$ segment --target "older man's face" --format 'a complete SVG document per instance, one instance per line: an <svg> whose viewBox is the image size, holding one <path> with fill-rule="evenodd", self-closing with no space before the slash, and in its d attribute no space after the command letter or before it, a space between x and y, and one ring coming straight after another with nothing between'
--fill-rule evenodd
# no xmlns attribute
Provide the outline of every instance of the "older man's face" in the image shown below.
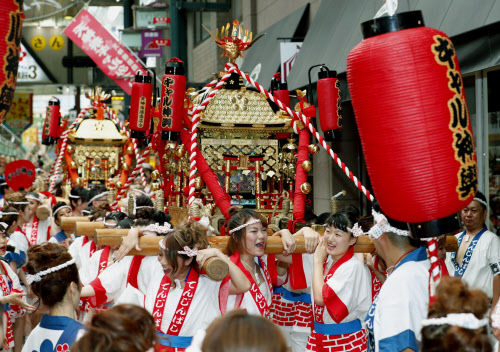
<svg viewBox="0 0 500 352"><path fill-rule="evenodd" d="M482 204L474 200L466 207L461 211L461 219L464 223L465 227L468 231L474 231L479 229L483 227L487 216L487 211L483 208Z"/></svg>

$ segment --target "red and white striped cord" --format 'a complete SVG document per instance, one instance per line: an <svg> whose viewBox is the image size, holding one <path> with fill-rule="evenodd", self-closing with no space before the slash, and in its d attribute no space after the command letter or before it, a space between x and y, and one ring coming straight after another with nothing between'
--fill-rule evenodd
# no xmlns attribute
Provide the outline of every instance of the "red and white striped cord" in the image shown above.
<svg viewBox="0 0 500 352"><path fill-rule="evenodd" d="M189 188L188 205L191 206L195 199L195 189L194 185L195 181L197 168L196 167L196 153L195 151L197 147L197 128L200 121L200 113L209 103L215 95L218 90L222 87L225 82L235 70L235 68L229 68L226 73L217 84L215 80L208 84L214 87L213 89L193 111L191 134L190 164Z"/></svg>
<svg viewBox="0 0 500 352"><path fill-rule="evenodd" d="M130 133L130 132L119 119L115 114L113 110L109 109L107 105L103 103L103 105L106 109L106 110L113 121L118 124L124 133L131 139L136 159L137 161L141 157L139 149L137 145L137 143L136 139L132 139ZM141 180L144 187L147 187L147 183L146 181L141 162L140 172Z"/></svg>
<svg viewBox="0 0 500 352"><path fill-rule="evenodd" d="M61 136L62 139L61 148L54 167L53 169L53 173L50 177L51 179L50 183L49 192L52 193L56 183L59 171L65 151L66 151L67 143L68 136L71 130L73 130L76 125L81 121L85 114L90 108L84 108L80 113L72 124L71 124L69 128L64 131Z"/></svg>
<svg viewBox="0 0 500 352"><path fill-rule="evenodd" d="M117 205L121 198L122 198L129 188L133 181L136 176L142 168L142 164L147 157L149 153L151 146L151 144L149 144L142 155L137 161L137 164L134 170L130 173L128 178L125 184L118 192L116 196L115 200L110 206L111 210L116 210Z"/></svg>
<svg viewBox="0 0 500 352"><path fill-rule="evenodd" d="M228 71L236 71L239 75L243 77L263 94L269 99L278 105L283 110L287 112L291 116L293 116L300 120L305 126L307 126L312 135L316 137L321 145L328 153L347 176L366 197L368 200L373 201L374 199L373 195L362 184L357 178L341 160L338 156L324 140L312 124L302 112L295 112L289 108L273 96L264 88L250 77L239 69L236 64L228 63L225 66Z"/></svg>
<svg viewBox="0 0 500 352"><path fill-rule="evenodd" d="M428 246L429 256L431 264L430 271L433 283L430 287L431 287L430 294L433 298L435 295L435 289L440 281L441 275L441 271L438 262L438 243L436 238L427 238Z"/></svg>

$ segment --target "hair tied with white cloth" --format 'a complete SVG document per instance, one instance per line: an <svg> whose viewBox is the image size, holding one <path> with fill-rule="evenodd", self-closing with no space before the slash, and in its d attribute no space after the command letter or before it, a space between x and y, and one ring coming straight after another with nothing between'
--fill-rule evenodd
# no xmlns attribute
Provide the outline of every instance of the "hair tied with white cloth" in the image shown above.
<svg viewBox="0 0 500 352"><path fill-rule="evenodd" d="M229 233L230 235L250 225L255 224L261 222L261 220L259 219L252 219L250 220L244 224L241 225L233 229L229 230Z"/></svg>
<svg viewBox="0 0 500 352"><path fill-rule="evenodd" d="M360 237L358 236L369 234L366 232L365 234L365 231L364 233L359 223L355 223L352 229L348 227L347 228L348 232L353 233L351 234L355 237Z"/></svg>
<svg viewBox="0 0 500 352"><path fill-rule="evenodd" d="M379 213L372 209L372 216L374 217L375 225L366 233L370 236L377 239L384 233L390 232L402 236L409 236L409 231L405 230L401 230L394 227L390 225L387 219L383 214Z"/></svg>
<svg viewBox="0 0 500 352"><path fill-rule="evenodd" d="M65 208L72 210L72 208L71 207L67 205L64 205L60 207L54 211L53 216L55 218L58 212L62 210L63 209L67 209Z"/></svg>
<svg viewBox="0 0 500 352"><path fill-rule="evenodd" d="M482 319L478 319L474 314L470 313L449 313L445 317L437 318L432 318L426 319L422 321L422 326L437 325L448 325L455 326L467 329L475 330L488 325L489 321L487 317Z"/></svg>
<svg viewBox="0 0 500 352"><path fill-rule="evenodd" d="M68 261L57 266L44 270L32 275L30 274L26 275L26 279L28 284L32 284L34 282L38 282L42 280L42 276L52 273L67 267L75 263L75 259L72 259Z"/></svg>
<svg viewBox="0 0 500 352"><path fill-rule="evenodd" d="M168 222L165 222L163 226L159 225L159 223L151 224L143 228L142 227L142 231L151 231L160 234L166 234L172 232L173 230Z"/></svg>
<svg viewBox="0 0 500 352"><path fill-rule="evenodd" d="M0 219L4 217L2 216L15 215L19 215L19 213L17 212L1 212L0 210Z"/></svg>

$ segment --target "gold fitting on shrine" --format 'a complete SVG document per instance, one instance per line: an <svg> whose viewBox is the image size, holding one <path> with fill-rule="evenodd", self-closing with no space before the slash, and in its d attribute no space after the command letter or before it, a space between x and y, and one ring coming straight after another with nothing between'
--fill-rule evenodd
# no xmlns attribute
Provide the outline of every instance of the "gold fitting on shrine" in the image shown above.
<svg viewBox="0 0 500 352"><path fill-rule="evenodd" d="M301 165L302 169L306 171L307 172L309 172L312 168L312 163L308 160L304 160Z"/></svg>
<svg viewBox="0 0 500 352"><path fill-rule="evenodd" d="M151 174L151 177L153 181L159 180L161 176L159 171L158 170L154 170Z"/></svg>
<svg viewBox="0 0 500 352"><path fill-rule="evenodd" d="M129 146L126 148L126 153L130 155L134 154L134 150L133 147Z"/></svg>
<svg viewBox="0 0 500 352"><path fill-rule="evenodd" d="M306 182L304 183L300 186L300 188L301 192L305 194L309 194L312 188L310 184Z"/></svg>
<svg viewBox="0 0 500 352"><path fill-rule="evenodd" d="M73 161L71 161L70 166L69 164L70 169L74 170L77 169L77 164Z"/></svg>
<svg viewBox="0 0 500 352"><path fill-rule="evenodd" d="M318 154L320 150L319 146L315 144L310 144L308 147L309 152L314 155Z"/></svg>

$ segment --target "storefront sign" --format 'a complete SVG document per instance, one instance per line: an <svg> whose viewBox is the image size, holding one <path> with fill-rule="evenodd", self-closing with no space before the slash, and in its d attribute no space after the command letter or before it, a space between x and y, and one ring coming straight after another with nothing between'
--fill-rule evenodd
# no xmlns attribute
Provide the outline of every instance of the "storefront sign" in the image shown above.
<svg viewBox="0 0 500 352"><path fill-rule="evenodd" d="M46 46L46 39L42 36L38 35L34 37L33 38L31 41L31 46L34 50L39 51L43 50Z"/></svg>
<svg viewBox="0 0 500 352"><path fill-rule="evenodd" d="M61 50L64 46L65 42L64 38L60 35L53 35L49 40L49 45L52 50Z"/></svg>
<svg viewBox="0 0 500 352"><path fill-rule="evenodd" d="M49 83L52 81L50 79L33 57L27 51L25 47L21 43L21 51L18 71L17 78L17 83L24 83L28 82L33 83Z"/></svg>
<svg viewBox="0 0 500 352"><path fill-rule="evenodd" d="M155 39L161 39L162 31L160 30L143 30L141 34L141 40L142 44L141 53L141 57L162 57L162 48L156 45L152 45Z"/></svg>
<svg viewBox="0 0 500 352"><path fill-rule="evenodd" d="M27 94L15 93L11 106L10 110L6 117L4 124L15 134L19 136L29 127L30 127L33 121L32 112L32 94Z"/></svg>
<svg viewBox="0 0 500 352"><path fill-rule="evenodd" d="M153 20L153 24L170 24L170 17L154 17Z"/></svg>
<svg viewBox="0 0 500 352"><path fill-rule="evenodd" d="M87 10L82 10L79 14L65 30L65 34L89 56L107 76L113 79L127 94L131 94L134 75L138 70L143 68L141 63L133 56L129 50L118 42Z"/></svg>

